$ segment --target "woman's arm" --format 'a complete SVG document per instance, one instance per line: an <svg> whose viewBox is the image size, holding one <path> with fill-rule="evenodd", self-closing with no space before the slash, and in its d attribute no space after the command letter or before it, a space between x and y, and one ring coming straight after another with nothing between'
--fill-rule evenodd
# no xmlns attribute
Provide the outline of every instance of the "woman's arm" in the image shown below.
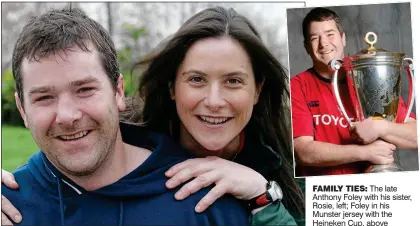
<svg viewBox="0 0 420 226"><path fill-rule="evenodd" d="M13 225L13 224L8 218L8 217L14 221L12 222L19 223L22 221L22 217L20 213L7 198L2 195L1 207L2 213L2 225ZM12 189L18 189L18 185L14 178L13 174L10 173L2 169L2 174L1 178L2 182L3 183L8 187Z"/></svg>
<svg viewBox="0 0 420 226"><path fill-rule="evenodd" d="M210 156L212 157L189 159L172 167L166 172L166 176L171 178L167 181L166 186L171 189L176 187L189 180L175 195L176 200L181 200L196 192L202 188L210 185L215 184L208 194L203 197L196 206L196 212L202 212L208 208L216 200L225 194L231 194L236 198L242 200L249 200L262 194L266 191L267 180L257 172L248 167L214 156Z"/></svg>
<svg viewBox="0 0 420 226"><path fill-rule="evenodd" d="M260 174L252 169L234 162L229 161L218 157L211 157L190 159L176 165L171 168L166 172L166 176L170 177L166 184L167 188L174 188L191 179L194 179L184 185L175 195L176 199L181 200L196 192L202 188L210 185L215 184L211 191L201 199L195 208L197 212L203 212L219 198L225 194L231 194L236 198L242 200L249 200L262 194L266 191L267 180ZM281 202L276 202L257 209L253 210L250 219L251 225L297 225L294 219L286 209Z"/></svg>
<svg viewBox="0 0 420 226"><path fill-rule="evenodd" d="M170 177L166 184L168 188L174 188L191 179L194 179L187 183L175 194L175 198L180 200L185 198L204 187L215 184L209 193L200 200L196 207L196 212L201 212L208 208L213 202L225 194L231 194L236 198L242 200L249 200L262 194L266 191L267 180L260 174L252 169L234 162L213 156L213 157L200 158L190 159L176 165L171 168L166 172L166 176ZM276 202L257 209L252 211L250 219L251 225L297 225L294 219L286 209L281 202Z"/></svg>

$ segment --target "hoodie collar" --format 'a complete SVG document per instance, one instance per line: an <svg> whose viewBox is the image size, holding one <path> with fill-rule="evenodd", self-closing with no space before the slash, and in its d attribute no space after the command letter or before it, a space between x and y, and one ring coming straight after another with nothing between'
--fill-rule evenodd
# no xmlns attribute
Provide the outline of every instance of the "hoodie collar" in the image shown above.
<svg viewBox="0 0 420 226"><path fill-rule="evenodd" d="M116 182L94 191L88 191L92 193L109 196L147 196L167 192L165 185L167 179L164 174L167 169L171 166L186 159L191 156L186 150L166 136L151 132L145 128L120 122L120 128L123 141L132 145L152 150L152 154L137 168ZM63 198L81 195L88 192L63 174L51 163L42 151L40 151L32 156L28 162L29 168L32 174L46 191L55 197L62 196ZM60 191L57 190L58 183L61 183L60 187Z"/></svg>
<svg viewBox="0 0 420 226"><path fill-rule="evenodd" d="M28 162L28 166L31 173L36 179L44 189L46 192L53 196L58 197L60 191L63 198L80 195L87 191L81 187L68 178L57 169L56 169L41 150L31 157ZM61 183L61 191L57 190L58 183Z"/></svg>

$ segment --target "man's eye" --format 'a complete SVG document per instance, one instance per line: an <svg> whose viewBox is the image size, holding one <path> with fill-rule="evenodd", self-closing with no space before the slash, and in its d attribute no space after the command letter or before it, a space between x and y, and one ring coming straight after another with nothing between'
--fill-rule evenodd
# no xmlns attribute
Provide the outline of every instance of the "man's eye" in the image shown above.
<svg viewBox="0 0 420 226"><path fill-rule="evenodd" d="M85 88L81 88L77 90L77 93L83 93L87 92L92 91L95 89L91 87L83 87Z"/></svg>
<svg viewBox="0 0 420 226"><path fill-rule="evenodd" d="M53 99L53 97L51 96L42 96L37 98L36 97L35 102L41 102Z"/></svg>
<svg viewBox="0 0 420 226"><path fill-rule="evenodd" d="M92 96L95 92L96 89L93 87L85 87L81 88L77 90L77 94L78 96L83 98L84 97L88 97Z"/></svg>

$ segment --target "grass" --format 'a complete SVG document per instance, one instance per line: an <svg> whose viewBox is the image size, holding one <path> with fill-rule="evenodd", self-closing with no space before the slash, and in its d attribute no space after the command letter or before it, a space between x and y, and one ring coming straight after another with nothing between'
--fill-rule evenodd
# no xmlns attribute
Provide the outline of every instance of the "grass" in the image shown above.
<svg viewBox="0 0 420 226"><path fill-rule="evenodd" d="M29 157L33 154L39 150L32 137L29 130L25 128L21 127L14 126L2 125L2 140L1 144L2 156L2 168L10 172L12 172L18 167L26 163Z"/></svg>

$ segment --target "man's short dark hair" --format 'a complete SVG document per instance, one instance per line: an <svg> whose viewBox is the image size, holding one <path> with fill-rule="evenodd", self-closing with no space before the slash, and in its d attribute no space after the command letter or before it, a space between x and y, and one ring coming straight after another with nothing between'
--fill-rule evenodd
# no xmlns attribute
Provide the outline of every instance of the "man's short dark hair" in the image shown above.
<svg viewBox="0 0 420 226"><path fill-rule="evenodd" d="M16 85L16 89L20 99L23 103L23 93L21 67L24 58L27 57L29 61L37 61L41 58L52 54L56 54L61 57L65 57L65 50L74 45L85 51L89 52L93 50L87 47L87 43L91 42L99 53L101 62L113 86L116 87L119 74L119 68L116 51L114 45L108 32L98 23L90 18L81 10L68 6L61 10L53 9L39 16L31 18L19 35L13 51L12 62L12 69Z"/></svg>
<svg viewBox="0 0 420 226"><path fill-rule="evenodd" d="M304 38L304 42L307 43L308 39L308 35L310 23L315 21L318 22L326 21L330 20L334 20L338 29L341 35L344 32L338 16L335 12L329 9L320 7L316 8L312 9L306 16L303 21L302 26L302 30Z"/></svg>

